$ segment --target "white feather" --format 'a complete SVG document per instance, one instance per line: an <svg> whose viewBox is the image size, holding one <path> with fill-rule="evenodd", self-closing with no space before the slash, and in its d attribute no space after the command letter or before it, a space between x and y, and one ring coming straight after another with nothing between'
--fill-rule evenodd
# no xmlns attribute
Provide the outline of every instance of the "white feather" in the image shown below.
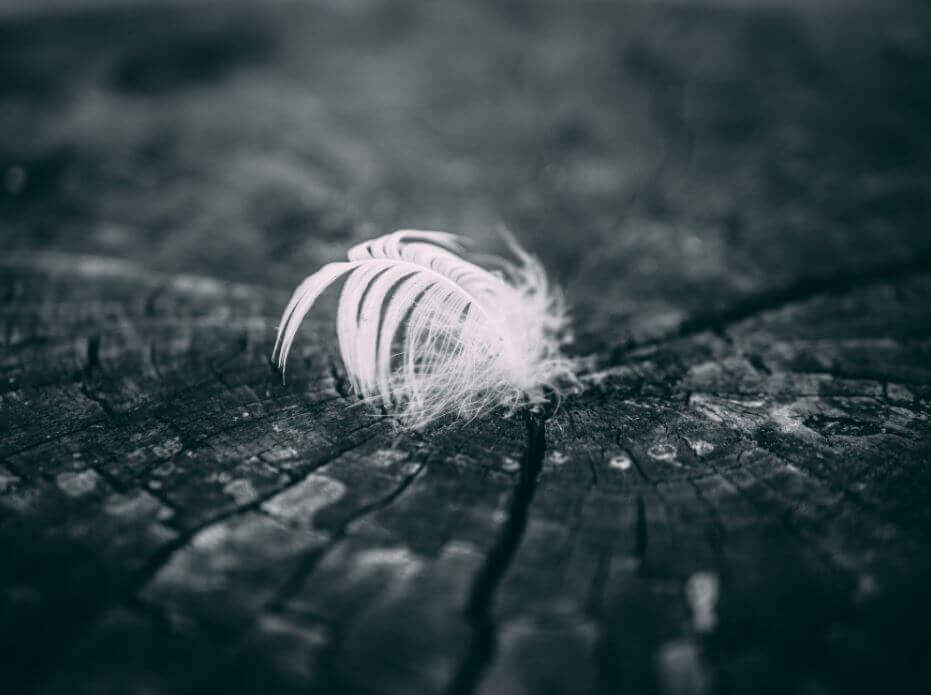
<svg viewBox="0 0 931 695"><path fill-rule="evenodd" d="M283 372L300 323L323 291L346 275L337 311L337 334L342 359L353 388L365 398L378 401L407 426L420 427L447 413L470 419L499 406L512 411L521 404L543 402L547 388L559 392L561 384L574 383L573 362L560 353L568 321L561 293L550 288L540 263L508 238L516 263L493 257L492 261L502 269L490 272L462 258L462 243L457 236L441 232L402 230L359 244L348 251L348 261L329 263L300 283L283 313L273 354Z"/></svg>

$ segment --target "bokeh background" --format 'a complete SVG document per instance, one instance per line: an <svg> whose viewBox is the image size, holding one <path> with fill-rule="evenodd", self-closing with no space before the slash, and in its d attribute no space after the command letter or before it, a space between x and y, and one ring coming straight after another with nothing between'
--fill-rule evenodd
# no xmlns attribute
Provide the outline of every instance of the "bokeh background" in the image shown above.
<svg viewBox="0 0 931 695"><path fill-rule="evenodd" d="M918 3L641 2L383 2L355 0L343 3L5 3L0 59L3 73L0 143L5 189L1 202L5 248L49 247L142 260L153 271L190 272L286 288L358 239L405 227L445 229L473 237L483 249L495 244L497 225L506 225L548 264L573 297L581 331L599 348L674 325L696 311L722 309L720 299L755 295L793 282L800 264L811 277L928 252L929 146L929 23ZM83 10L40 11L45 5Z"/></svg>

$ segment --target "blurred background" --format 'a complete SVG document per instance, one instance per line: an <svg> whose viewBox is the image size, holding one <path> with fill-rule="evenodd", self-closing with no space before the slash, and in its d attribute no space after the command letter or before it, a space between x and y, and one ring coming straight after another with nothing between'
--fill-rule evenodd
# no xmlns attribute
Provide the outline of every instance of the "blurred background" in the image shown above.
<svg viewBox="0 0 931 695"><path fill-rule="evenodd" d="M795 281L801 263L807 276L820 277L881 262L894 263L931 251L928 207L931 165L931 22L921 4L755 0L614 3L513 0L463 3L401 1L219 3L50 1L4 2L0 28L0 241L5 249L49 248L138 260L153 271L190 272L285 288L359 239L404 227L444 229L475 238L480 248L497 244L496 225L505 224L547 263L572 296L583 348L594 351L668 330L696 312L714 310Z"/></svg>

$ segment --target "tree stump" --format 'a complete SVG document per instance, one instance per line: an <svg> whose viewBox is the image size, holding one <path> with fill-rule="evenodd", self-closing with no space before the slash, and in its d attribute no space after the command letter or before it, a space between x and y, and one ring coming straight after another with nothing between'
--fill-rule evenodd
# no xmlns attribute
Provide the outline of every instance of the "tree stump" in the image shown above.
<svg viewBox="0 0 931 695"><path fill-rule="evenodd" d="M931 604L931 233L931 19L924 9L726 7L490 2L465 5L376 1L257 7L124 7L49 14L8 12L0 22L0 327L0 635L4 685L9 693L504 693L927 693ZM439 228L473 237L479 250L493 249L502 222L544 260L572 303L584 389L545 413L443 423L423 433L402 432L353 398L336 351L331 302L307 318L284 383L268 362L279 314L297 281L359 240L400 227Z"/></svg>

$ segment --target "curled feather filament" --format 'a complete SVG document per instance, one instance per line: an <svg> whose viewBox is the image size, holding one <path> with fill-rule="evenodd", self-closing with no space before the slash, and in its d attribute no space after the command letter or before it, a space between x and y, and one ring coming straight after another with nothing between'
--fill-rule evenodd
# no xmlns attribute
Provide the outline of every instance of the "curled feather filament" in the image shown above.
<svg viewBox="0 0 931 695"><path fill-rule="evenodd" d="M563 295L549 284L541 264L508 236L508 244L515 260L490 257L491 271L463 258L463 239L444 232L402 230L353 246L346 261L330 263L305 279L295 290L282 316L272 357L283 372L299 326L323 291L344 279L337 310L337 335L341 357L353 389L366 400L378 402L404 425L417 429L446 414L469 419L500 408L512 412L523 404L537 404L575 382L573 361L561 352L567 338L568 319Z"/></svg>

